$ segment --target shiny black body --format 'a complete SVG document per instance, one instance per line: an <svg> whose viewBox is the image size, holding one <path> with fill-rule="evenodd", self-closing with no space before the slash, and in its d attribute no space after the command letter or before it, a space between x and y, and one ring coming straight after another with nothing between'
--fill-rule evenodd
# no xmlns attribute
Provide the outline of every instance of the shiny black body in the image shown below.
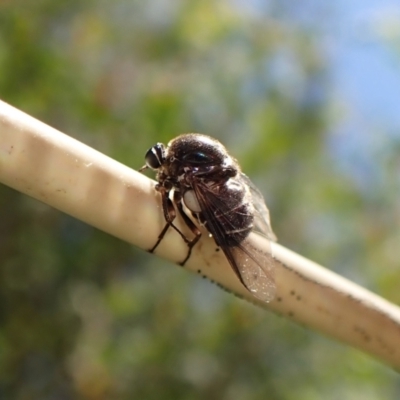
<svg viewBox="0 0 400 400"><path fill-rule="evenodd" d="M276 240L270 226L268 210L260 193L241 171L238 162L230 156L223 145L213 138L199 134L184 134L170 141L167 147L160 143L150 148L146 154L146 164L142 169L151 168L157 171L157 190L162 194L163 211L167 223L160 235L157 242L150 251L154 251L170 227L176 230L189 246L188 254L181 264L182 266L189 258L193 247L201 237L200 229L187 214L188 209L198 222L206 227L219 247L223 250L230 264L243 285L258 298L266 302L273 298L275 288L273 276L273 265L272 258L268 251L260 252L252 243L249 236L253 232L257 232L265 237L267 247L270 240ZM190 240L172 223L176 215L175 206L195 236Z"/></svg>

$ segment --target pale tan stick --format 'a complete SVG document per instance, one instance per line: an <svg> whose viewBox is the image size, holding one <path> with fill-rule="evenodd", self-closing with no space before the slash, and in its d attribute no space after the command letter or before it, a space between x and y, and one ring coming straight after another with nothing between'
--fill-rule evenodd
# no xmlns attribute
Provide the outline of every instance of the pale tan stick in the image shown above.
<svg viewBox="0 0 400 400"><path fill-rule="evenodd" d="M151 249L164 224L159 195L154 191L154 182L138 173L0 101L0 182L56 208L100 229L144 249ZM272 244L272 251L276 260L276 298L268 304L256 301L240 283L227 263L222 252L217 252L213 239L205 235L195 247L186 268L204 275L234 293L263 307L362 350L396 369L400 369L400 309L391 303L277 244ZM161 257L177 262L184 258L187 248L177 233L171 229L155 252ZM266 251L265 243L259 242L260 250ZM186 231L179 220L177 226ZM132 133L133 142L136 136Z"/></svg>

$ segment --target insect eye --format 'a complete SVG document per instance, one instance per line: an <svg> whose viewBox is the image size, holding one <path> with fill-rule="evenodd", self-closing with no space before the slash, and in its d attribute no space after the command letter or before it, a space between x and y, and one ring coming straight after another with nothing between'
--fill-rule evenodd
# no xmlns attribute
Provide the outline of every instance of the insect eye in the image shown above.
<svg viewBox="0 0 400 400"><path fill-rule="evenodd" d="M159 169L162 164L164 160L164 148L162 144L157 144L149 149L146 154L145 157L145 161L147 166L153 169Z"/></svg>
<svg viewBox="0 0 400 400"><path fill-rule="evenodd" d="M212 162L212 159L207 155L202 152L198 151L200 152L195 152L187 154L183 157L183 160L194 164L203 164Z"/></svg>

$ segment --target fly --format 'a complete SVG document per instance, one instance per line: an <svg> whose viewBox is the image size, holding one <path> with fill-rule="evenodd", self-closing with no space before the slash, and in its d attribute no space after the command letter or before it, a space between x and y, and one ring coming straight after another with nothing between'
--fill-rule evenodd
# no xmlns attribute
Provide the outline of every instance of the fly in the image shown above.
<svg viewBox="0 0 400 400"><path fill-rule="evenodd" d="M262 195L246 175L242 173L238 162L231 156L220 142L206 135L192 133L181 135L170 141L166 147L162 143L158 143L149 149L145 156L146 163L140 171L150 168L156 171L156 189L161 195L163 212L166 223L155 244L149 251L153 252L162 240L169 228L176 230L188 246L188 253L180 265L184 265L189 258L193 248L202 235L198 226L187 214L188 209L196 221L205 226L217 244L223 251L230 265L240 281L256 298L266 302L271 301L275 296L274 265L272 256L267 252L261 252L253 242L261 237L265 238L267 246L276 238L271 228L269 212ZM195 236L191 239L187 238L174 224L177 210L190 230Z"/></svg>

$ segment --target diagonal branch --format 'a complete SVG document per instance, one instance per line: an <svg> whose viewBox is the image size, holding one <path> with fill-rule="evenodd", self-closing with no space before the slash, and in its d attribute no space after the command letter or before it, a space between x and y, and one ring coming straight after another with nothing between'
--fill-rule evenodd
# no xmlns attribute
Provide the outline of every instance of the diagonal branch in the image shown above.
<svg viewBox="0 0 400 400"><path fill-rule="evenodd" d="M153 181L121 164L0 101L0 182L41 201L121 239L144 249L152 248L164 224L159 195L155 191ZM295 321L362 350L400 371L400 308L361 287L298 255L276 243L272 243L272 251L276 261L276 274L277 296L271 303L262 303L253 298L238 280L221 252L216 252L213 240L203 234L185 268L206 276L235 294ZM176 232L170 230L157 249L157 255L175 262L182 260L188 248ZM177 226L185 231L184 223L178 220Z"/></svg>

